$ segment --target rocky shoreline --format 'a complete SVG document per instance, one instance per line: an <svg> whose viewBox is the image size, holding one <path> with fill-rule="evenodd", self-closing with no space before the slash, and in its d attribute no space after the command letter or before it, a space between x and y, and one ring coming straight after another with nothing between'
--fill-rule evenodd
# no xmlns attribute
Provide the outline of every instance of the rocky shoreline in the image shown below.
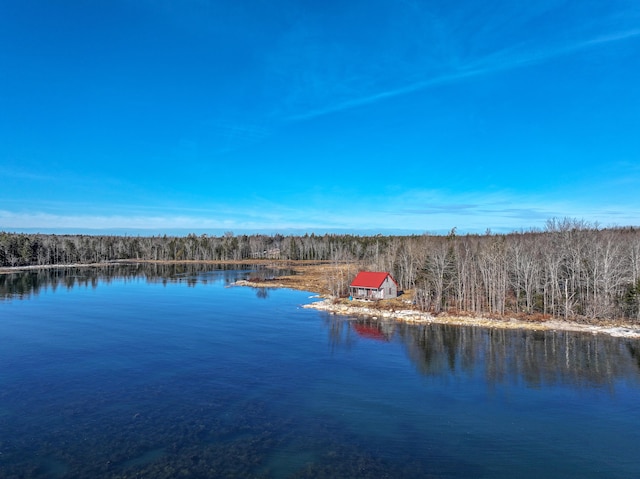
<svg viewBox="0 0 640 479"><path fill-rule="evenodd" d="M309 308L346 316L366 317L376 319L401 321L409 323L422 324L431 323L492 328L539 330L558 330L580 332L595 334L604 334L615 337L640 339L640 324L625 324L618 322L608 322L604 321L600 324L586 324L556 319L541 321L530 321L514 318L492 318L480 316L459 316L443 314L435 315L407 308L397 307L393 310L380 309L373 303L358 301L349 302L339 301L329 295L326 280L328 270L334 271L337 266L324 263L297 264L290 262L268 261L269 265L296 269L296 274L279 276L271 280L252 281L244 280L237 281L234 285L258 288L285 288L316 292L322 300L303 305L304 308ZM143 261L117 261L101 263L13 267L0 268L0 274L34 269L80 267L98 267L116 264L139 263ZM265 264L265 260L240 261L238 264ZM190 263L183 261L168 262L156 261L144 261L148 263ZM209 262L213 264L233 264L237 262ZM348 272L351 265L346 264L341 266Z"/></svg>
<svg viewBox="0 0 640 479"><path fill-rule="evenodd" d="M465 326L475 326L487 328L518 329L545 331L561 330L594 334L603 334L615 337L635 339L640 339L640 324L626 324L618 322L608 322L604 321L600 324L585 324L572 321L566 321L556 318L543 321L526 320L508 317L500 318L471 315L467 316L443 314L436 315L401 306L402 301L395 304L394 310L377 308L375 303L360 301L350 301L338 300L330 295L318 280L310 284L303 279L310 274L322 276L327 272L323 270L315 271L313 267L307 267L298 269L299 274L292 276L281 276L269 281L238 281L235 285L264 288L286 288L303 290L315 292L323 300L313 302L303 305L304 308L314 309L342 316L364 317L381 320L399 321L416 324L425 324L432 323Z"/></svg>
<svg viewBox="0 0 640 479"><path fill-rule="evenodd" d="M381 310L364 305L360 302L350 305L337 303L331 298L303 305L304 308L314 309L345 316L357 316L375 319L392 320L418 324L426 324L430 323L465 326L475 326L487 328L540 330L556 330L580 332L595 334L604 334L614 337L620 337L636 339L640 339L640 325L626 325L608 324L600 325L582 324L554 319L542 322L525 321L513 318L498 319L481 317L470 317L443 315L434 315L409 309L392 311Z"/></svg>

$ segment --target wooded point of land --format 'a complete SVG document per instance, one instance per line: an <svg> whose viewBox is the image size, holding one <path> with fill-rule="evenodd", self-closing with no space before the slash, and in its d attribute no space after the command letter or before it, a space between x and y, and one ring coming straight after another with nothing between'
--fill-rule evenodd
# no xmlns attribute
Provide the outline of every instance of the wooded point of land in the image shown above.
<svg viewBox="0 0 640 479"><path fill-rule="evenodd" d="M116 260L187 261L235 261L265 259L320 261L356 264L359 270L389 271L396 279L402 290L413 290L416 307L424 311L504 315L509 314L537 315L575 320L620 319L640 322L640 229L634 227L601 229L580 220L549 220L545 230L495 235L455 235L455 229L447 236L423 235L401 236L313 235L295 236L273 235L235 235L228 233L222 236L190 235L183 237L162 236L142 237L0 233L0 267L18 267L99 263ZM339 296L347 293L350 278L342 272L327 279L332 295Z"/></svg>

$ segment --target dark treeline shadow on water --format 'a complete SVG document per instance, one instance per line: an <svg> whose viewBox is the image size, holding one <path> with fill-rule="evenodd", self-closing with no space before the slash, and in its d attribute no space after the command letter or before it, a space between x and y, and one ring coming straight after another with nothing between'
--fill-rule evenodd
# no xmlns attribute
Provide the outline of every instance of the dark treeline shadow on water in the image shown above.
<svg viewBox="0 0 640 479"><path fill-rule="evenodd" d="M507 330L429 324L415 325L390 321L343 317L296 307L306 292L223 287L239 279L258 277L254 267L221 267L192 263L111 265L104 267L42 269L0 276L0 474L0 478L209 478L213 477L306 478L356 477L361 478L439 478L636 477L640 464L635 453L639 441L640 341L571 332ZM71 294L44 294L56 290L70 290ZM264 269L258 274L269 278L272 272ZM91 286L98 294L82 294Z"/></svg>
<svg viewBox="0 0 640 479"><path fill-rule="evenodd" d="M542 387L548 385L567 385L572 387L609 388L618 380L634 378L636 383L640 382L640 346L637 340L615 338L604 335L563 331L548 331L520 330L437 324L416 325L399 322L360 318L356 319L326 314L325 322L329 336L329 343L333 349L351 348L355 341L364 339L390 343L395 341L401 343L408 357L420 374L431 377L458 375L471 377L480 373L489 385L522 382L529 387Z"/></svg>
<svg viewBox="0 0 640 479"><path fill-rule="evenodd" d="M279 274L294 274L289 270L277 270L263 266L249 265L214 265L202 263L177 263L173 264L151 263L132 263L82 267L66 267L37 269L6 274L0 274L0 300L15 299L26 299L37 294L42 290L55 290L62 288L69 290L75 287L88 287L95 288L101 283L109 284L115 280L142 280L152 283L169 283L184 282L190 286L211 281L221 281L228 285L240 279L249 278L259 280L270 279Z"/></svg>

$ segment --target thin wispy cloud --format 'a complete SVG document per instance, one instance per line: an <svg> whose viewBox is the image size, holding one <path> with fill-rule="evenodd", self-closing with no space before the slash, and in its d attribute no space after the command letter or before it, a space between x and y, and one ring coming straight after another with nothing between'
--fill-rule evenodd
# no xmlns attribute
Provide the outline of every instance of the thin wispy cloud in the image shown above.
<svg viewBox="0 0 640 479"><path fill-rule="evenodd" d="M129 0L115 0L107 6L90 3L80 9L58 4L51 19L18 2L1 32L13 47L4 60L11 76L0 77L0 90L9 91L0 120L0 200L0 230L33 228L175 230L253 230L448 231L453 227L469 231L527 228L551 217L579 217L602 223L638 224L638 138L640 69L634 60L640 46L640 6L636 0L584 1L577 0L424 2L419 0L350 2L250 2L242 0L191 0L183 3L142 1L132 10ZM67 52L54 63L39 54L43 51ZM40 33L29 42L22 41L35 27ZM106 36L121 40L105 43Z"/></svg>
<svg viewBox="0 0 640 479"><path fill-rule="evenodd" d="M103 213L65 214L64 209L59 212L23 212L0 210L0 230L40 229L44 231L59 228L90 230L106 230L123 229L158 234L164 231L180 230L198 233L229 230L237 232L280 232L303 231L327 232L338 229L349 231L369 231L373 230L422 233L427 232L443 233L456 226L461 233L482 233L488 228L504 232L543 226L545 221L554 217L576 217L602 224L637 224L640 218L626 205L599 201L592 204L566 199L551 200L543 195L536 197L508 192L483 193L479 192L454 194L446 191L410 191L394 197L378 197L355 199L349 202L349 210L325 206L335 202L334 198L319 199L302 211L284 203L263 200L244 206L221 205L217 208L142 208L120 205L121 214L111 215ZM354 216L353 211L361 212Z"/></svg>
<svg viewBox="0 0 640 479"><path fill-rule="evenodd" d="M175 215L147 216L111 215L74 215L39 213L17 213L0 210L0 230L12 231L14 230L33 229L49 230L58 229L95 230L111 230L118 229L145 230L159 232L178 229L199 232L207 230L235 229L252 230L270 228L279 226L275 224L243 220L239 214L232 217L212 218L197 216ZM284 228L289 228L294 225L286 223L279 225Z"/></svg>
<svg viewBox="0 0 640 479"><path fill-rule="evenodd" d="M21 168L14 168L4 167L0 166L0 177L1 177L7 180L10 178L15 179L34 181L43 182L56 180L56 177L51 175L43 174L40 172L28 171Z"/></svg>
<svg viewBox="0 0 640 479"><path fill-rule="evenodd" d="M335 104L289 116L286 120L293 121L305 120L358 107L372 104L395 97L420 91L446 84L457 82L476 77L494 74L544 62L592 48L611 43L626 41L640 37L640 28L606 34L586 40L556 47L525 52L519 52L513 48L497 52L482 58L476 59L466 65L461 65L458 70L436 76L396 88L377 92L364 96L351 99Z"/></svg>

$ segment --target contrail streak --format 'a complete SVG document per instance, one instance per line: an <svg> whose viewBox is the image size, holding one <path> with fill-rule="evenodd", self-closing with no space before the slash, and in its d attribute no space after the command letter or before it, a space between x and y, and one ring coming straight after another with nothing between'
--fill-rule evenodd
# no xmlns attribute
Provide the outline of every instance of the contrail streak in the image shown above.
<svg viewBox="0 0 640 479"><path fill-rule="evenodd" d="M501 63L494 63L482 67L466 69L435 77L398 88L385 91L366 96L345 101L337 104L287 117L287 121L300 121L314 118L350 109L375 103L387 99L466 79L510 70L524 66L542 62L608 43L619 42L640 36L640 28L607 35L555 49L511 59Z"/></svg>

